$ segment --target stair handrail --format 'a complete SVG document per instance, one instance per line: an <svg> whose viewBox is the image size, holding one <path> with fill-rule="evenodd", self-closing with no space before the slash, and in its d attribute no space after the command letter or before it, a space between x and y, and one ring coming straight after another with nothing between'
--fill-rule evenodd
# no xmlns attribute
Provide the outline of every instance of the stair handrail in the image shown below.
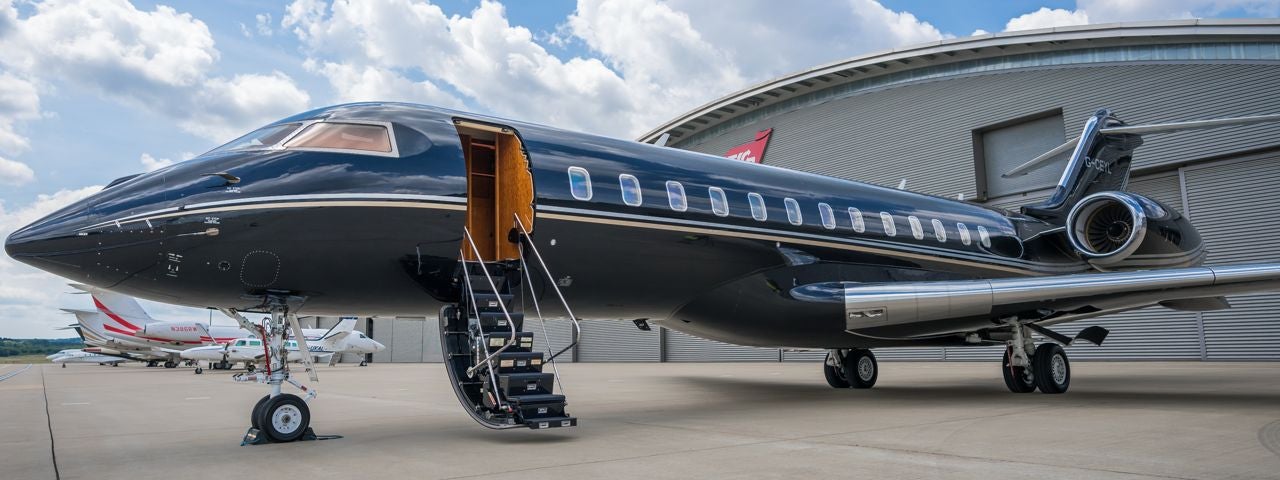
<svg viewBox="0 0 1280 480"><path fill-rule="evenodd" d="M529 241L523 243L528 245L533 253L546 277L547 281L552 287L574 326L573 342L547 359L548 362L553 361L556 357L577 346L581 338L581 327L576 315L574 315L563 294L549 270L545 262L533 241L530 233L517 212L514 216L521 235ZM530 286L532 289L532 282L530 279Z"/></svg>
<svg viewBox="0 0 1280 480"><path fill-rule="evenodd" d="M533 303L543 335L548 347L548 352L552 347L549 334L546 327L546 323L540 309L540 303L532 291L533 282L525 258L522 248L519 253L521 268L527 281L526 285L530 285L530 298ZM561 381L557 364L553 359L546 362L550 364L553 370L555 382L560 392L564 394L565 390Z"/></svg>
<svg viewBox="0 0 1280 480"><path fill-rule="evenodd" d="M474 377L475 373L483 363L488 368L492 369L492 360L512 346L516 340L515 324L505 304L501 299L500 294L484 262L483 258L468 229L464 226L464 236L472 250L494 294L500 298L498 302L510 329L510 336L503 346L472 366L468 368L466 372L468 377ZM471 307L476 313L478 320L479 314L478 307L475 302L474 292L470 284L466 258L464 254L460 258L464 267L463 275L472 299ZM489 345L485 345L486 351Z"/></svg>

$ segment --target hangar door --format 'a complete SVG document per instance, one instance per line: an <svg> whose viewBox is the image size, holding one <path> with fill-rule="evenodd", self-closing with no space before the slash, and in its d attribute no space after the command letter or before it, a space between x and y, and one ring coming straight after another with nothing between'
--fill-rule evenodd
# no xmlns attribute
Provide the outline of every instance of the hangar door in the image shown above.
<svg viewBox="0 0 1280 480"><path fill-rule="evenodd" d="M658 329L643 331L637 328L633 322L625 320L582 320L582 340L579 346L579 360L583 362L660 362L660 337Z"/></svg>
<svg viewBox="0 0 1280 480"><path fill-rule="evenodd" d="M729 344L705 339L668 329L666 333L667 342L666 361L677 362L726 362L733 361L756 362L779 361L779 350L775 348L749 347Z"/></svg>
<svg viewBox="0 0 1280 480"><path fill-rule="evenodd" d="M1200 231L1209 249L1206 264L1235 264L1280 261L1280 244L1277 240L1275 217L1280 210L1280 196L1275 191L1280 182L1279 153L1273 152L1244 161L1189 167L1185 172L1190 218ZM1228 297L1233 309L1203 313L1206 360L1280 360L1280 293Z"/></svg>

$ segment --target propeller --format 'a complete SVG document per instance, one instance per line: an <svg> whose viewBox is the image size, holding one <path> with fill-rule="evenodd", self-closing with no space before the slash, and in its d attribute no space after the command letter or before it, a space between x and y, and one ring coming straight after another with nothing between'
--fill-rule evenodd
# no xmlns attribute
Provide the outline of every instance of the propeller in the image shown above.
<svg viewBox="0 0 1280 480"><path fill-rule="evenodd" d="M1100 128L1099 133L1104 134L1145 134L1168 133L1189 130L1202 129L1270 122L1280 122L1280 114L1250 116L1201 120L1142 125L1124 125ZM1046 165L1050 160L1058 155L1076 147L1079 142L1079 137L1075 137L1027 162L1016 167L1001 175L1002 178L1010 178L1027 174Z"/></svg>

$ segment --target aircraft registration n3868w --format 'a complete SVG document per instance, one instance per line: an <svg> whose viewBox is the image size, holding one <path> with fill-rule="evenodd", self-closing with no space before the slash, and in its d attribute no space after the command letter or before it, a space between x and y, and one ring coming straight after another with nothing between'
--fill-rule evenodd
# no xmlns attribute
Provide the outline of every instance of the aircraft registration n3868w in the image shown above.
<svg viewBox="0 0 1280 480"><path fill-rule="evenodd" d="M1280 264L1203 267L1205 245L1188 219L1168 205L1125 191L1131 158L1146 134L1280 120L1276 115L1131 127L1103 109L1088 119L1081 136L1015 170L1014 174L1037 168L1058 153L1073 155L1049 201L1016 213L943 198L684 151L418 105L365 102L324 108L280 120L187 162L111 182L104 190L12 234L5 249L13 258L78 282L160 302L221 309L265 339L267 372L240 375L238 379L268 383L273 391L254 408L253 425L274 442L305 437L310 414L303 399L280 391L283 382L301 386L289 373L283 339L300 314L416 315L438 310L445 361L455 392L471 417L488 428L576 426L543 363L555 358L533 350L519 305L531 305L538 316L635 320L736 344L829 349L823 369L832 387L871 388L879 373L871 347L909 345L1008 345L1000 369L1013 392L1063 393L1070 384L1070 367L1061 345L1080 339L1101 343L1107 331L1094 327L1071 339L1047 328L1057 323L1154 305L1195 310L1227 308L1223 295L1280 288ZM273 318L261 326L244 320L239 311L269 312Z"/></svg>

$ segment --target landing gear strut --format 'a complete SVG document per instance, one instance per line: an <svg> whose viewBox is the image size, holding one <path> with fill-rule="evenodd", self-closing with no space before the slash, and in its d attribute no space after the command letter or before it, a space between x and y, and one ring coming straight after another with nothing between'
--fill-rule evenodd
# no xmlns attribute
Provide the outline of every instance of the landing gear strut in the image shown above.
<svg viewBox="0 0 1280 480"><path fill-rule="evenodd" d="M258 332L265 346L265 372L256 372L252 370L233 376L236 381L264 383L270 386L270 394L259 400L252 410L250 416L252 426L246 434L242 444L256 444L315 439L315 435L309 426L310 412L306 402L316 397L316 392L290 377L285 344L286 334L291 331L298 344L299 351L304 352L310 351L295 315L290 313L286 298L269 298L267 307L271 313L270 318L257 325L230 309L225 312L246 328ZM308 355L302 355L303 366L312 381L318 380ZM289 383L305 394L305 398L281 392L283 383Z"/></svg>
<svg viewBox="0 0 1280 480"><path fill-rule="evenodd" d="M1055 343L1044 343L1038 346L1034 344L1027 327L1015 321L1010 321L1012 334L1002 360L1002 375L1008 389L1015 393L1029 393L1037 389L1046 394L1058 394L1066 392L1070 383L1070 367L1068 358L1062 347Z"/></svg>
<svg viewBox="0 0 1280 480"><path fill-rule="evenodd" d="M830 350L824 363L824 373L829 384L834 388L846 388L867 389L873 387L878 377L878 364L873 353L867 349L852 349L846 350L835 349Z"/></svg>

